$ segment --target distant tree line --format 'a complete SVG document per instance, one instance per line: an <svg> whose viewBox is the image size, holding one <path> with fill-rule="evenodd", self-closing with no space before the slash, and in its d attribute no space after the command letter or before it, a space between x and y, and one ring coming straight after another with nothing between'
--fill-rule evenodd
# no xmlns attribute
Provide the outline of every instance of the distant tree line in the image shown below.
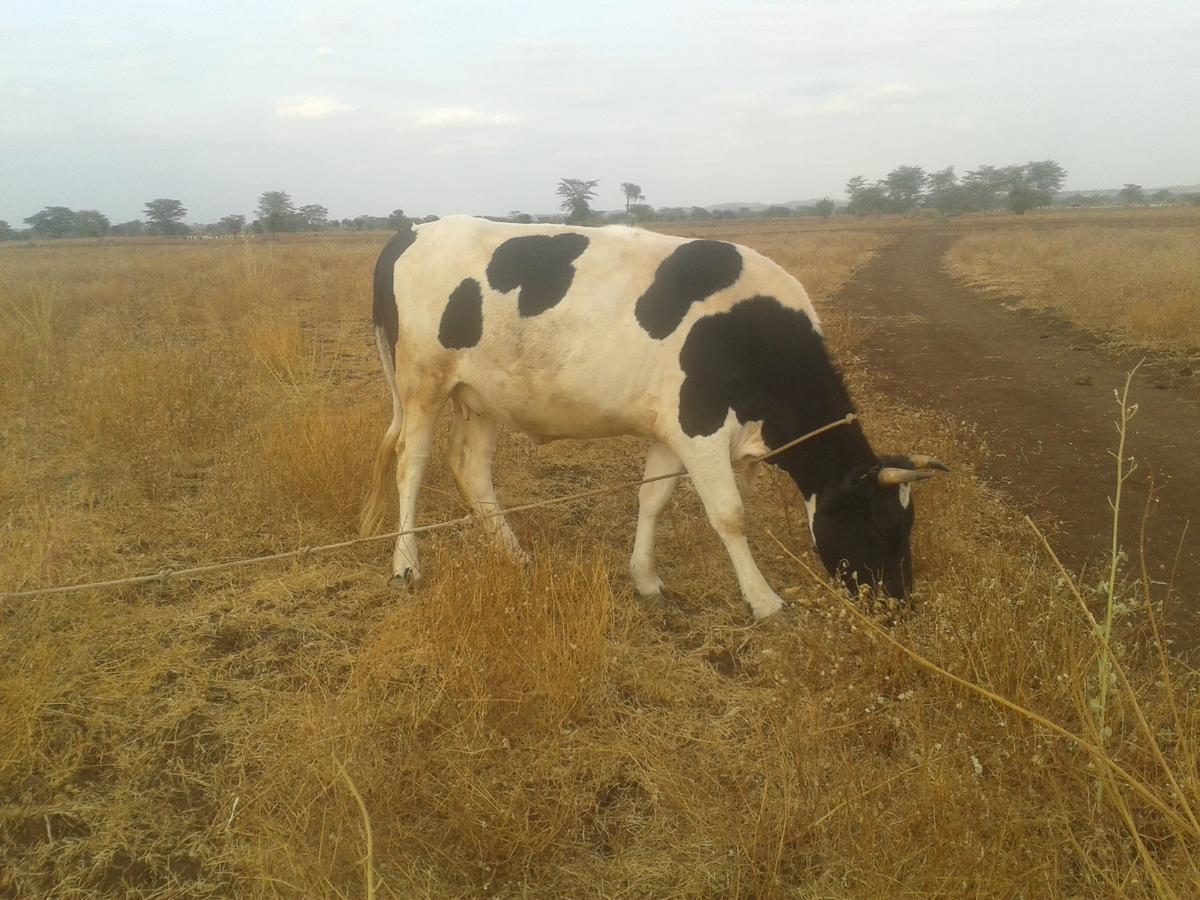
<svg viewBox="0 0 1200 900"><path fill-rule="evenodd" d="M419 222L436 220L437 216L409 219L401 208L386 216L363 215L354 218L330 219L328 208L318 204L296 206L286 191L266 191L258 197L257 218L249 222L244 214L230 214L211 224L189 225L184 222L187 210L179 199L159 198L146 202L143 209L144 218L115 224L97 210L75 210L60 206L50 206L24 219L26 229L15 229L0 219L0 241L10 240L133 236L201 236L274 235L282 233L330 231L396 230L409 221Z"/></svg>
<svg viewBox="0 0 1200 900"><path fill-rule="evenodd" d="M948 215L970 212L984 212L1004 208L1017 213L1023 213L1040 206L1050 205L1066 178L1067 171L1053 159L1000 167L982 165L966 173L960 181L953 166L930 173L915 165L902 165L893 170L884 178L869 184L862 175L853 176L846 185L849 212L860 215L887 213L911 213L919 207L926 207Z"/></svg>
<svg viewBox="0 0 1200 900"><path fill-rule="evenodd" d="M640 184L625 181L619 185L625 200L624 211L597 212L591 208L600 181L575 178L561 178L556 189L563 215L537 217L537 221L565 221L571 223L642 223L760 218L829 217L842 210L852 214L911 213L919 209L931 209L947 215L1005 209L1019 213L1053 203L1072 206L1123 205L1200 205L1200 192L1176 193L1163 189L1148 194L1141 185L1128 183L1119 191L1060 191L1067 171L1052 159L1001 167L982 165L958 177L953 166L927 173L919 166L904 164L871 184L860 174L848 180L846 191L849 200L841 207L828 197L813 203L713 209L699 206L656 208L648 204ZM144 204L143 219L114 224L98 210L49 206L23 220L28 228L16 229L0 219L0 241L31 239L121 236L202 236L273 235L302 232L397 230L407 222L436 221L437 215L410 218L399 208L385 216L361 215L353 218L331 219L327 207L316 203L297 206L286 191L265 191L258 197L257 217L249 222L244 214L229 214L211 224L189 225L184 222L188 211L178 199L157 198ZM484 216L497 221L534 222L535 216L515 209L506 216Z"/></svg>
<svg viewBox="0 0 1200 900"><path fill-rule="evenodd" d="M634 223L647 223L657 221L699 221L756 217L775 218L798 216L830 216L835 212L836 204L828 197L809 205L775 205L757 209L750 207L715 209L697 206L655 208L645 202L646 198L640 185L632 182L621 182L620 187L625 199L624 213L617 210L605 212L594 211L589 203L594 199L599 181L574 178L563 178L558 182L556 193L560 198L560 208L566 215L560 218L568 224L621 222ZM514 211L507 221L532 221L532 216Z"/></svg>
<svg viewBox="0 0 1200 900"><path fill-rule="evenodd" d="M1163 188L1147 198L1139 185L1127 184L1121 191L1061 192L1068 171L1055 161L1050 159L1000 167L982 165L958 177L953 166L927 173L919 166L904 165L892 170L886 177L870 183L860 174L848 180L846 210L853 214L911 213L922 208L935 210L946 215L1005 209L1018 214L1053 204L1080 206L1089 205L1200 204L1200 193L1176 194Z"/></svg>

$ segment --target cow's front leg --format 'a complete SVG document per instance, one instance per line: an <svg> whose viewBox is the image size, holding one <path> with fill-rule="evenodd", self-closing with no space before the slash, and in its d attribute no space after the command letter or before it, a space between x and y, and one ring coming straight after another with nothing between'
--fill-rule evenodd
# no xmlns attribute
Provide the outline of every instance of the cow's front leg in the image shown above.
<svg viewBox="0 0 1200 900"><path fill-rule="evenodd" d="M750 607L755 619L761 620L779 611L783 605L782 601L766 581L754 560L746 537L744 508L730 461L727 442L715 437L707 440L685 440L677 451L692 478L693 484L703 503L710 522L724 544L734 568L743 597Z"/></svg>
<svg viewBox="0 0 1200 900"><path fill-rule="evenodd" d="M441 403L406 401L404 405L404 436L403 449L397 462L396 478L398 493L399 522L398 531L404 531L415 526L417 500L423 475L428 462ZM420 581L416 535L406 534L398 537L393 556L393 573L390 583L393 587L414 586Z"/></svg>
<svg viewBox="0 0 1200 900"><path fill-rule="evenodd" d="M639 514L636 536L630 563L630 571L636 590L644 596L660 594L662 590L662 583L656 571L654 552L655 533L658 521L678 481L677 477L671 477L641 485L639 492ZM647 479L678 472L683 464L673 451L663 444L656 442L649 447L643 477Z"/></svg>

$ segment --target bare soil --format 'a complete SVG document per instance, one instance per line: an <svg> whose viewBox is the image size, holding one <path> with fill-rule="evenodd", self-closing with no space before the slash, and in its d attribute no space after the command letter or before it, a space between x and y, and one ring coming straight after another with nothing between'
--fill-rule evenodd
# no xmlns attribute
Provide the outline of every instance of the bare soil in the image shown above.
<svg viewBox="0 0 1200 900"><path fill-rule="evenodd" d="M1200 367L1192 361L1122 347L1044 312L1021 309L958 284L942 270L942 256L954 236L947 231L899 231L896 242L876 255L840 293L837 302L855 317L865 332L860 350L885 389L917 405L932 406L976 426L991 452L981 466L981 476L1006 490L1039 524L1053 528L1052 544L1068 566L1085 570L1087 583L1100 580L1111 535L1111 497L1114 492L1117 406L1112 391L1121 389L1129 372L1144 359L1130 390L1137 407L1125 453L1137 459L1137 470L1125 484L1121 545L1128 555L1127 573L1138 575L1139 528L1152 477L1157 501L1148 520L1146 558L1156 597L1165 598L1174 570L1174 586L1166 607L1175 634L1193 647L1200 642L1200 522L1187 523L1200 515L1200 475L1196 465L1200 434Z"/></svg>

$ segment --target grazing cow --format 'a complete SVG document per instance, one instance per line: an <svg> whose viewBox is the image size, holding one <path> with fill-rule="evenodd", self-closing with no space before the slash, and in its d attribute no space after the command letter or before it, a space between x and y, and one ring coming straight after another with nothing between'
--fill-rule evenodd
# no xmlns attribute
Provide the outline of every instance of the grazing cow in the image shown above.
<svg viewBox="0 0 1200 900"><path fill-rule="evenodd" d="M413 527L418 492L440 413L449 400L454 410L448 461L463 496L480 516L499 508L491 479L497 425L519 429L538 441L633 434L651 439L644 476L661 476L686 468L735 569L742 594L757 620L780 610L781 601L762 576L749 550L733 462L756 458L853 410L840 374L829 358L814 309L803 287L783 269L751 249L716 240L687 239L621 226L597 228L506 224L465 217L451 217L398 232L383 249L374 273L375 337L393 402L393 417L381 444L361 522L364 535L373 532L381 518L388 471L398 454L399 530ZM823 564L850 584L868 584L903 599L911 586L910 533L914 516L909 485L946 467L929 457L876 456L856 419L769 459L793 478L805 500L812 535ZM630 569L636 590L647 596L662 591L653 555L655 527L678 479L670 478L643 485ZM416 538L406 534L396 541L392 584L413 584L420 578ZM497 514L482 520L513 557L527 558L506 520Z"/></svg>

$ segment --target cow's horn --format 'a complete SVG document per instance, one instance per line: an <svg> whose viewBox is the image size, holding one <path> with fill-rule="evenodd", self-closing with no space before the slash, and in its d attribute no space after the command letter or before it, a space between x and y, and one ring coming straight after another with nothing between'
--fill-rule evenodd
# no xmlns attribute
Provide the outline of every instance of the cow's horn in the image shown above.
<svg viewBox="0 0 1200 900"><path fill-rule="evenodd" d="M879 484L886 486L895 486L931 478L935 475L935 471L892 467L881 467L877 476Z"/></svg>
<svg viewBox="0 0 1200 900"><path fill-rule="evenodd" d="M907 460L911 463L911 467L918 470L927 469L933 469L946 472L950 471L948 467L937 458L925 455L908 455Z"/></svg>

